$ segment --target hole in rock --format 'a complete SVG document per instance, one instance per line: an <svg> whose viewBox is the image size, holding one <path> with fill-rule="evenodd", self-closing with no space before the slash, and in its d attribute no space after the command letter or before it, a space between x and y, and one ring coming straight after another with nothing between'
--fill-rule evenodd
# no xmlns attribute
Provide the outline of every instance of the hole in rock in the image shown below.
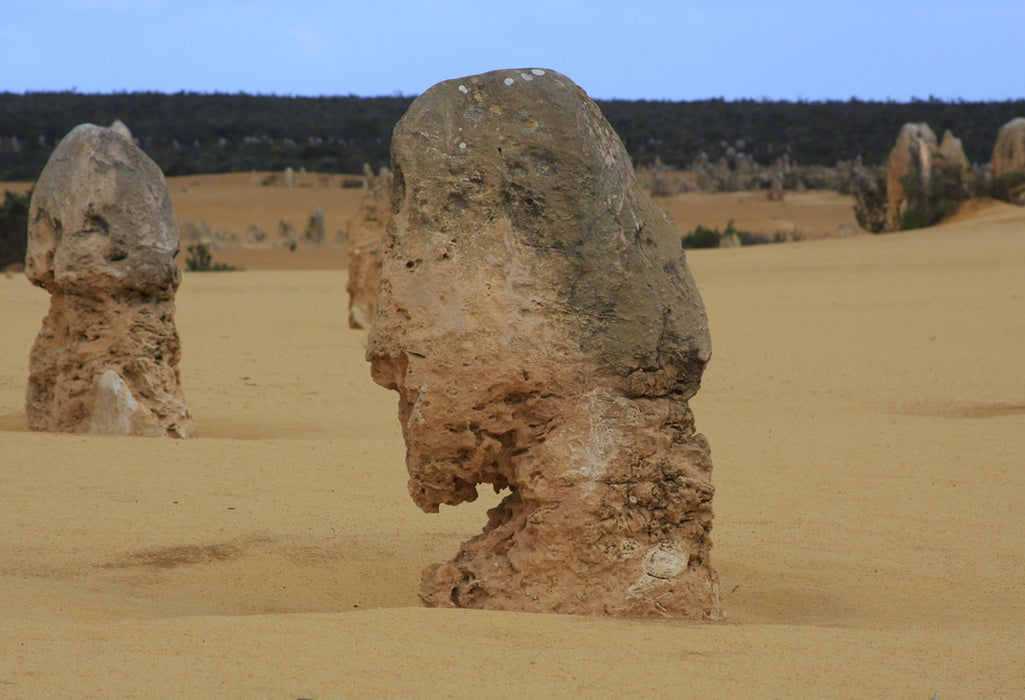
<svg viewBox="0 0 1025 700"><path fill-rule="evenodd" d="M83 232L94 233L98 233L104 236L109 236L110 232L109 225L106 219L102 216L92 212L86 214Z"/></svg>

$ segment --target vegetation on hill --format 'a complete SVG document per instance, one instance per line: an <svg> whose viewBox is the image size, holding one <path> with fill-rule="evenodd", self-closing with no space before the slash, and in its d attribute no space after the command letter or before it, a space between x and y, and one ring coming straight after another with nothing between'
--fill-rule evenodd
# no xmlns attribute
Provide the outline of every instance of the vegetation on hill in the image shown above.
<svg viewBox="0 0 1025 700"><path fill-rule="evenodd" d="M907 207L900 215L899 230L908 230L932 226L956 213L962 201L970 197L971 193L964 186L959 168L954 166L942 171L934 171L924 187L918 174L912 173L901 178L901 184L907 197Z"/></svg>
<svg viewBox="0 0 1025 700"><path fill-rule="evenodd" d="M6 190L4 194L4 200L0 208L0 270L10 265L24 262L27 248L27 231L30 196L20 195Z"/></svg>
<svg viewBox="0 0 1025 700"><path fill-rule="evenodd" d="M684 249L715 248L723 246L725 240L727 245L756 245L770 242L769 238L763 235L741 230L735 228L734 222L731 218L722 232L717 228L699 225L694 229L681 237L681 244Z"/></svg>
<svg viewBox="0 0 1025 700"><path fill-rule="evenodd" d="M376 169L387 164L392 128L408 107L413 97L291 97L238 94L156 93L81 94L73 92L0 93L0 180L35 180L58 141L77 124L85 122L107 125L119 118L126 123L142 147L168 175L293 168L319 172L359 173L365 161ZM939 132L950 128L963 142L970 161L988 163L999 126L1025 113L1025 100L985 103L918 100L907 103L862 101L788 102L714 99L688 102L599 100L599 105L639 165L651 164L657 156L666 165L686 169L702 152L715 161L731 148L750 154L758 162L768 164L787 153L792 162L808 165L830 165L860 156L866 164L882 163L905 122L926 122Z"/></svg>
<svg viewBox="0 0 1025 700"><path fill-rule="evenodd" d="M98 95L63 92L55 93L0 94L0 180L35 180L58 141L77 124L87 122L106 126L118 118L126 124L139 144L167 175L258 170L282 170L288 166L319 172L361 173L364 161L377 167L388 163L391 130L413 98L324 97L316 98L184 93L122 93Z"/></svg>
<svg viewBox="0 0 1025 700"><path fill-rule="evenodd" d="M240 269L224 263L214 263L208 246L204 244L196 244L187 246L186 269L193 272L207 272L236 271Z"/></svg>
<svg viewBox="0 0 1025 700"><path fill-rule="evenodd" d="M1025 172L1017 171L1013 171L1003 174L993 179L990 184L989 191L990 196L1003 201L1020 205L1025 203Z"/></svg>
<svg viewBox="0 0 1025 700"><path fill-rule="evenodd" d="M883 164L905 122L927 122L940 134L949 129L962 140L969 160L981 164L989 161L999 127L1017 115L1025 113L1025 100L983 103L920 100L907 103L852 101L805 102L737 101L710 100L697 102L600 102L600 106L638 164L652 162L657 155L664 163L686 168L701 151L715 161L731 146L752 156L757 163L769 164L787 153L792 161L804 165L834 166L838 160L850 160L860 156L865 164Z"/></svg>

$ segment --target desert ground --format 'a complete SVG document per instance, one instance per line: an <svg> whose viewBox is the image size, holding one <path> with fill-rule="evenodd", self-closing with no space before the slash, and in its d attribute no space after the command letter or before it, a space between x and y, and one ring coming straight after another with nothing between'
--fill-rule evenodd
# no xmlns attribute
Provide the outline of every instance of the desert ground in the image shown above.
<svg viewBox="0 0 1025 700"><path fill-rule="evenodd" d="M790 226L808 233L807 241L687 253L710 318L714 355L692 407L715 459L714 563L720 575L728 621L710 624L420 608L417 596L421 568L449 557L484 525L495 495L427 516L409 499L395 395L373 384L362 352L367 333L348 329L342 248L216 251L213 259L246 268L238 273L184 273L177 300L183 388L201 437L179 440L29 433L22 406L29 350L49 301L19 273L0 280L0 698L219 697L260 698L415 697L835 697L966 698L1025 697L1025 268L1025 210L993 202L971 203L951 223L908 233L817 238L853 220L848 197L814 192L772 204L754 195L683 195L660 201L684 231L699 223L771 232ZM328 233L343 229L362 192L315 180L295 189L259 187L246 175L175 178L169 184L178 214L223 229L293 217L297 226L313 207L323 207Z"/></svg>

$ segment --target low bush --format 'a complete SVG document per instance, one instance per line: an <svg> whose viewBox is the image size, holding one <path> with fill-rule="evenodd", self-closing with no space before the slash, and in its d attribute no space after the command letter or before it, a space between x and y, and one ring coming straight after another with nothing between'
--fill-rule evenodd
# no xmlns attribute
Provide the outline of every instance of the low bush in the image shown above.
<svg viewBox="0 0 1025 700"><path fill-rule="evenodd" d="M29 206L31 195L20 195L6 190L3 203L0 207L0 270L15 263L24 263L27 247L27 235Z"/></svg>
<svg viewBox="0 0 1025 700"><path fill-rule="evenodd" d="M913 173L900 178L908 206L899 218L898 230L909 230L931 226L956 213L962 201L970 196L962 181L960 169L953 167L942 171L934 170L927 187L923 187L918 175Z"/></svg>
<svg viewBox="0 0 1025 700"><path fill-rule="evenodd" d="M945 200L940 201L934 205L914 208L906 210L900 217L899 230L908 230L932 226L951 216L956 213L960 205L959 201Z"/></svg>
<svg viewBox="0 0 1025 700"><path fill-rule="evenodd" d="M707 228L702 225L698 225L695 229L689 232L681 238L681 244L684 249L715 248L719 247L721 240L723 234L717 229Z"/></svg>
<svg viewBox="0 0 1025 700"><path fill-rule="evenodd" d="M735 232L739 239L742 246L746 246L768 244L773 242L767 235L746 231L737 231Z"/></svg>
<svg viewBox="0 0 1025 700"><path fill-rule="evenodd" d="M766 235L736 229L731 218L722 232L717 228L711 228L699 225L680 239L683 249L714 248L720 247L724 239L728 239L735 236L741 246L765 244L771 241Z"/></svg>
<svg viewBox="0 0 1025 700"><path fill-rule="evenodd" d="M194 244L187 247L186 267L188 271L196 272L213 271L211 272L230 271L236 271L240 269L223 263L213 263L211 254L207 245L203 244Z"/></svg>
<svg viewBox="0 0 1025 700"><path fill-rule="evenodd" d="M1025 172L1019 171L1013 171L1004 174L992 179L989 185L989 195L996 199L1016 204L1020 204L1025 198Z"/></svg>

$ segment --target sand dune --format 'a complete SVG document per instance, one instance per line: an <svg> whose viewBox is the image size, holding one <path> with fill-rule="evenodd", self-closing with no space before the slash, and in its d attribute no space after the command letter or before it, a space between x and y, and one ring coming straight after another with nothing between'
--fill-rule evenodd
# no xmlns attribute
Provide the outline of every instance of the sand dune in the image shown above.
<svg viewBox="0 0 1025 700"><path fill-rule="evenodd" d="M337 269L265 270L218 274L186 273L178 298L183 385L201 437L188 441L27 433L22 405L29 347L46 311L47 295L21 277L0 277L0 486L0 697L271 697L412 696L897 697L1025 697L1025 593L1025 363L1025 210L990 203L932 230L691 253L688 258L708 308L715 354L692 408L712 446L717 487L713 558L721 577L729 622L715 625L421 609L415 596L422 567L451 557L462 540L480 530L494 495L433 515L421 514L408 497L394 395L374 385L362 356L365 333L346 328L345 273Z"/></svg>

